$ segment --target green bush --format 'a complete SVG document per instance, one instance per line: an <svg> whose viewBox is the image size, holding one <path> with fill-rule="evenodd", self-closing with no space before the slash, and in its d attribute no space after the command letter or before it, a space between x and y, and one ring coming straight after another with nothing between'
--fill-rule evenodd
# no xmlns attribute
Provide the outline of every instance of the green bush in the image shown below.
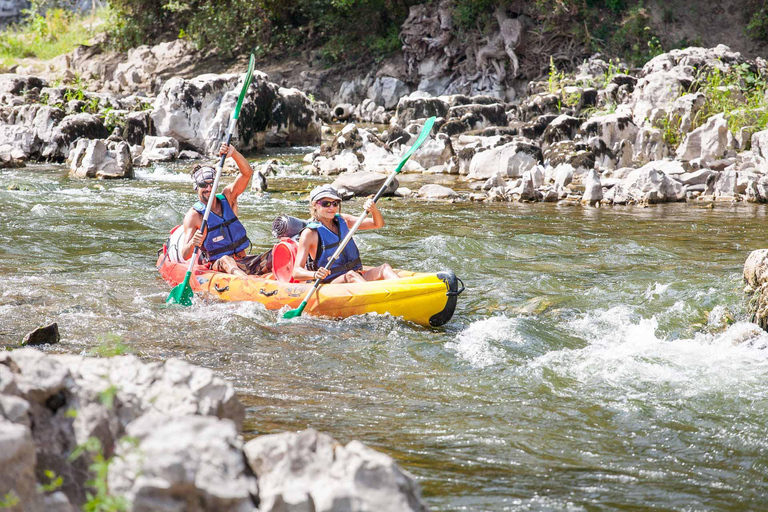
<svg viewBox="0 0 768 512"><path fill-rule="evenodd" d="M768 41L768 5L764 5L758 10L754 11L745 29L745 32L749 37L757 40Z"/></svg>
<svg viewBox="0 0 768 512"><path fill-rule="evenodd" d="M33 57L46 60L71 51L78 45L87 44L96 32L96 21L107 17L108 13L104 9L92 14L78 14L62 8L53 8L46 11L44 15L34 10L27 11L28 16L23 23L11 27L0 33L0 62L7 67L19 59Z"/></svg>
<svg viewBox="0 0 768 512"><path fill-rule="evenodd" d="M765 77L747 64L743 64L731 67L727 70L714 69L702 74L696 82L693 87L705 95L705 103L694 119L694 128L703 125L711 117L721 113L725 114L729 130L736 135L743 128L747 128L754 132L768 128L768 101L765 96L768 91L768 83Z"/></svg>
<svg viewBox="0 0 768 512"><path fill-rule="evenodd" d="M198 48L213 47L229 55L253 51L261 55L299 48L313 48L328 44L324 59L334 62L339 60L342 53L348 58L349 54L379 56L393 51L400 26L407 15L409 6L419 2L412 0L263 0L255 2L248 0L234 0L225 4L212 0L192 0L185 2L178 0L109 0L115 14L111 36L118 48L153 43L163 38L183 36L194 42Z"/></svg>

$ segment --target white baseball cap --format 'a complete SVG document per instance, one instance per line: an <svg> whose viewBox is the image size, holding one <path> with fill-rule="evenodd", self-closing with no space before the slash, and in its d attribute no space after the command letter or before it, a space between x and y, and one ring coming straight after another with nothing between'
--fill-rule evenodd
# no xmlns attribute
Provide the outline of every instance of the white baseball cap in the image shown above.
<svg viewBox="0 0 768 512"><path fill-rule="evenodd" d="M319 200L324 198L328 198L337 200L341 201L342 199L338 191L329 184L326 184L321 186L315 187L310 193L310 202L313 203Z"/></svg>

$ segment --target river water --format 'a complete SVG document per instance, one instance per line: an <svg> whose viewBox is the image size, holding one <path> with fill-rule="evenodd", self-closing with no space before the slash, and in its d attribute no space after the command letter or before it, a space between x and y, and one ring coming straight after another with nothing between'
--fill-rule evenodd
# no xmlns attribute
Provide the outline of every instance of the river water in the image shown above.
<svg viewBox="0 0 768 512"><path fill-rule="evenodd" d="M37 325L58 321L63 341L51 352L92 353L97 346L119 339L145 361L177 357L212 369L235 383L247 410L246 436L314 427L345 443L356 438L392 456L419 480L425 500L433 510L637 510L651 508L686 510L759 510L768 508L768 335L745 322L741 270L749 251L768 246L765 236L766 207L744 204L699 208L685 204L600 209L539 204L458 204L384 199L380 204L388 226L356 237L365 262L423 271L453 269L467 286L451 322L438 330L418 327L387 316L366 316L334 321L303 317L288 321L256 304L197 301L189 308L164 308L169 289L154 267L158 247L194 200L189 177L173 168L140 169L137 180L100 182L69 179L65 167L33 167L0 171L0 345L12 346ZM271 221L280 213L302 216L307 212L306 191L325 180L289 171L269 180L270 193L241 195L239 212L258 251L269 247ZM345 212L360 213L362 201L344 203ZM406 175L403 184L417 189L420 178ZM466 184L432 177L461 189Z"/></svg>

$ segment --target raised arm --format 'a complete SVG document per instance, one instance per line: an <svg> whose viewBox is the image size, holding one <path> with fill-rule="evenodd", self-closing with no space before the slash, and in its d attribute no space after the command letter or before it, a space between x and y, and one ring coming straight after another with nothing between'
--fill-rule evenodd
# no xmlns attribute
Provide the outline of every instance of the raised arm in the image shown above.
<svg viewBox="0 0 768 512"><path fill-rule="evenodd" d="M364 209L371 214L370 217L365 218L358 229L363 230L380 228L386 225L381 213L372 198L368 198L364 204ZM354 225L358 218L348 214L342 214L342 216L346 222L348 227L350 228Z"/></svg>
<svg viewBox="0 0 768 512"><path fill-rule="evenodd" d="M230 144L222 143L218 156L225 154L229 157L233 158L240 172L233 183L224 188L223 192L234 212L237 216L237 199L247 188L249 182L253 174L253 170L245 157Z"/></svg>

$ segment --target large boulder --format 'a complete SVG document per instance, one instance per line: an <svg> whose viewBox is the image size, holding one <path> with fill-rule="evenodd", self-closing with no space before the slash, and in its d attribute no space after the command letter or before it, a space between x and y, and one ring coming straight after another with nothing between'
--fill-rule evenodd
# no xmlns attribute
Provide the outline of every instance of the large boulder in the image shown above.
<svg viewBox="0 0 768 512"><path fill-rule="evenodd" d="M230 419L238 426L242 424L245 408L237 401L233 386L214 376L212 370L197 368L176 359L146 364L131 355L109 359L62 355L48 355L30 348L0 353L0 394L9 395L26 402L26 410L13 416L23 418L15 420L29 425L36 448L38 481L44 477L44 470L51 470L64 479L62 490L72 504L81 505L85 500L85 481L91 478L88 469L91 459L87 453L71 461L70 456L77 446L84 445L89 438L97 438L105 456L112 455L118 439L125 435L127 425L148 411L156 411L170 416L209 415Z"/></svg>
<svg viewBox="0 0 768 512"><path fill-rule="evenodd" d="M377 77L367 91L367 98L371 100L378 106L382 106L386 109L394 109L398 104L399 100L410 93L408 86L399 79L391 77Z"/></svg>
<svg viewBox="0 0 768 512"><path fill-rule="evenodd" d="M70 175L79 178L97 178L101 179L122 178L133 178L133 164L129 145L125 142L116 142L98 139L96 140L80 139L69 154L68 163L70 167Z"/></svg>
<svg viewBox="0 0 768 512"><path fill-rule="evenodd" d="M607 114L609 115L597 116L592 117L581 126L581 131L586 137L595 136L602 140L609 149L615 149L619 143L625 140L635 141L638 131L637 127L629 115L617 114Z"/></svg>
<svg viewBox="0 0 768 512"><path fill-rule="evenodd" d="M252 511L258 502L258 486L256 478L247 466L242 451L242 442L233 421L207 416L193 416L173 417L151 411L127 426L126 432L136 443L120 443L114 461L110 464L108 480L110 491L126 498L134 510L213 510L225 512Z"/></svg>
<svg viewBox="0 0 768 512"><path fill-rule="evenodd" d="M404 127L414 121L431 117L438 117L447 118L450 108L449 104L441 99L435 98L426 98L418 97L414 98L407 96L400 99L397 105L396 114L391 123Z"/></svg>
<svg viewBox="0 0 768 512"><path fill-rule="evenodd" d="M678 149L676 154L678 159L685 161L700 159L702 164L715 160L723 158L728 149L732 149L736 146L733 134L729 131L727 122L722 113L708 119L706 123L687 134Z"/></svg>
<svg viewBox="0 0 768 512"><path fill-rule="evenodd" d="M14 398L22 403L22 407L26 407L27 403L16 398L0 395L0 499L15 497L16 505L8 507L12 511L44 512L43 497L37 491L37 481L35 474L37 461L32 434L28 424L10 422L7 416L11 416L11 411L5 412L5 408L11 409L12 405L9 399Z"/></svg>
<svg viewBox="0 0 768 512"><path fill-rule="evenodd" d="M486 180L498 172L507 177L521 177L524 172L541 163L543 158L540 148L530 141L520 139L500 146L475 153L471 160L467 178L471 180Z"/></svg>
<svg viewBox="0 0 768 512"><path fill-rule="evenodd" d="M182 149L192 149L202 153L213 154L224 137L240 91L242 77L238 75L217 75L207 74L188 80L176 77L167 81L154 102L151 117L158 135L172 137L179 141ZM267 144L293 144L302 145L319 142L321 122L311 105L309 98L298 90L281 88L270 82L264 73L255 72L241 111L234 142L241 151L260 148Z"/></svg>
<svg viewBox="0 0 768 512"><path fill-rule="evenodd" d="M768 285L768 249L759 249L751 252L745 262L743 270L743 278L746 284L744 292L748 295L749 299L747 303L748 312L755 323L759 325L763 330L768 330Z"/></svg>
<svg viewBox="0 0 768 512"><path fill-rule="evenodd" d="M453 190L451 188L436 184L426 184L419 189L417 193L418 196L426 199L452 199L458 197L458 194Z"/></svg>
<svg viewBox="0 0 768 512"><path fill-rule="evenodd" d="M162 162L173 161L179 156L180 148L179 142L175 139L171 137L166 137L146 136L143 141L143 149L141 156L152 162Z"/></svg>
<svg viewBox="0 0 768 512"><path fill-rule="evenodd" d="M641 72L641 77L634 90L630 103L636 126L653 125L676 109L672 104L689 89L700 73L715 69L725 70L731 65L745 62L738 52L732 52L726 45L719 45L714 48L689 47L684 49L674 50L655 57L645 64Z"/></svg>
<svg viewBox="0 0 768 512"><path fill-rule="evenodd" d="M367 196L377 193L389 176L387 174L362 171L364 172L357 172L345 173L339 176L332 184L335 189L339 190L343 189L357 196ZM399 181L395 178L385 190L383 195L393 195L399 186Z"/></svg>
<svg viewBox="0 0 768 512"><path fill-rule="evenodd" d="M419 488L412 476L399 468L389 456L376 452L355 440L343 446L329 436L310 429L297 433L287 433L261 436L246 443L244 450L249 464L259 480L259 509L263 512L278 512L287 510L325 512L340 510L393 512L426 511L426 506L421 499Z"/></svg>
<svg viewBox="0 0 768 512"><path fill-rule="evenodd" d="M78 139L105 139L109 134L101 119L95 115L87 113L80 113L67 116L54 128L50 141L43 149L40 156L47 159L63 160L69 157L70 145Z"/></svg>
<svg viewBox="0 0 768 512"><path fill-rule="evenodd" d="M174 74L174 70L179 70L194 63L197 55L193 43L186 39L177 39L168 42L164 42L154 46L142 45L128 51L126 57L114 68L111 84L116 85L115 92L132 92L141 91L149 93L156 93L159 84Z"/></svg>
<svg viewBox="0 0 768 512"><path fill-rule="evenodd" d="M670 178L662 172L657 170L651 163L639 169L632 171L624 180L623 187L630 199L638 203L651 204L666 202L684 201L685 197L683 186L678 182Z"/></svg>

